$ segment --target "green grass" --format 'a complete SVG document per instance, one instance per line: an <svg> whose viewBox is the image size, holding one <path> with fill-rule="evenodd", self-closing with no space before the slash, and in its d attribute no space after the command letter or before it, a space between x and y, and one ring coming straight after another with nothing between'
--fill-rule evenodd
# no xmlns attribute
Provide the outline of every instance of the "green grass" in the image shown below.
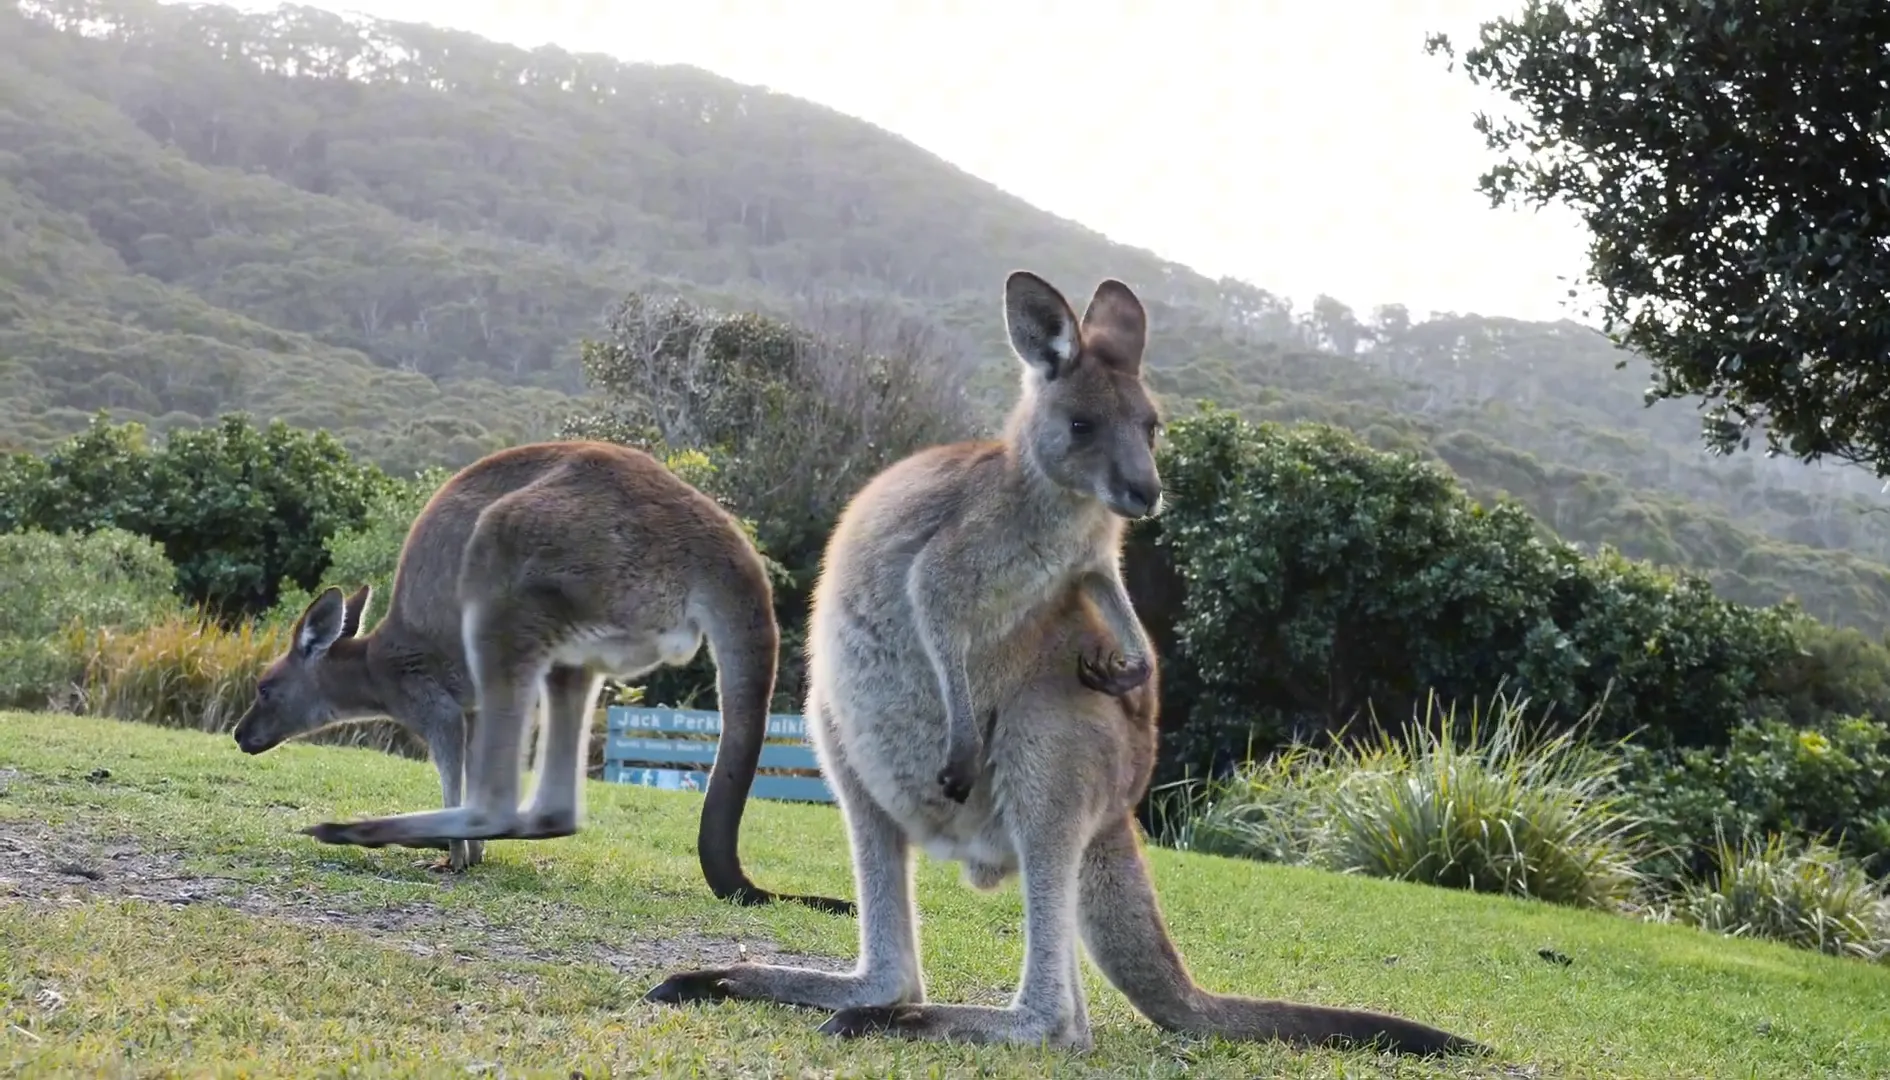
<svg viewBox="0 0 1890 1080"><path fill-rule="evenodd" d="M710 898L693 857L698 796L590 784L586 830L560 841L492 843L484 867L446 878L420 867L431 853L323 847L294 831L315 820L436 805L430 766L361 749L290 745L249 760L225 737L71 716L0 715L0 1071L10 1075L869 1076L1308 1076L1864 1077L1890 1075L1890 967L1502 897L1154 849L1155 876L1183 955L1210 988L1393 1010L1495 1045L1497 1058L1437 1064L1167 1036L1142 1019L1093 972L1087 974L1098 1047L1091 1053L828 1039L814 1034L823 1013L746 1003L676 1009L642 1004L639 994L672 966L782 950L844 963L854 954L855 923L800 908L738 909ZM954 866L921 860L923 945L932 999L1002 1003L1015 983L1022 945L1016 887L985 896L959 886ZM832 808L753 803L743 845L750 874L767 887L851 895L843 828ZM1573 959L1566 967L1538 957L1545 946Z"/></svg>

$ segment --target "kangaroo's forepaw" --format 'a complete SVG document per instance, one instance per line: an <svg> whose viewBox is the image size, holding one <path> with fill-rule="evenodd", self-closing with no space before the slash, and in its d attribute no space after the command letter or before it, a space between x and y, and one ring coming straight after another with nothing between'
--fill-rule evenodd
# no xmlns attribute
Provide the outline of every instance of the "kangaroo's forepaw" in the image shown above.
<svg viewBox="0 0 1890 1080"><path fill-rule="evenodd" d="M427 870L437 873L461 873L481 861L484 843L475 841L454 841L447 845L448 853L426 865Z"/></svg>
<svg viewBox="0 0 1890 1080"><path fill-rule="evenodd" d="M1118 653L1112 652L1105 656L1098 652L1093 660L1090 655L1079 655L1077 661L1078 680L1087 688L1111 696L1119 696L1129 693L1147 682L1152 673L1152 666L1146 657L1125 658Z"/></svg>
<svg viewBox="0 0 1890 1080"><path fill-rule="evenodd" d="M706 969L682 972L672 975L643 995L643 1000L654 1003L679 1005L700 1001L721 1001L731 997L725 969Z"/></svg>
<svg viewBox="0 0 1890 1080"><path fill-rule="evenodd" d="M962 804L967 800L974 782L974 774L972 766L968 763L950 762L939 772L937 780L945 796L954 802Z"/></svg>

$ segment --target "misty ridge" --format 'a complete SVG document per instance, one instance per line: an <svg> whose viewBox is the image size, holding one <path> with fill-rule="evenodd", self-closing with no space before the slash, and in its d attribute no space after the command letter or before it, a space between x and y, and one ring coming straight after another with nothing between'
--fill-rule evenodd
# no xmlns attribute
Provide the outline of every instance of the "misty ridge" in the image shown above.
<svg viewBox="0 0 1890 1080"><path fill-rule="evenodd" d="M1866 470L1703 451L1696 411L1679 401L1643 407L1649 367L1585 326L1383 306L1361 313L1323 296L1307 310L1242 281L1216 280L1028 205L891 133L829 109L695 70L499 44L460 31L359 19L294 5L259 14L139 0L23 0L0 9L0 447L39 451L83 427L97 410L162 431L203 425L228 410L334 432L351 451L396 473L463 465L500 446L553 435L586 393L580 355L628 292L678 296L712 308L905 328L959 367L970 427L993 424L1013 392L1015 369L995 314L995 283L1019 261L1077 288L1109 275L1129 280L1150 305L1150 379L1175 416L1208 399L1251 419L1334 423L1376 448L1415 451L1443 461L1478 498L1516 498L1555 536L1706 574L1724 597L1758 605L1793 598L1817 618L1877 635L1890 627L1890 505Z"/></svg>

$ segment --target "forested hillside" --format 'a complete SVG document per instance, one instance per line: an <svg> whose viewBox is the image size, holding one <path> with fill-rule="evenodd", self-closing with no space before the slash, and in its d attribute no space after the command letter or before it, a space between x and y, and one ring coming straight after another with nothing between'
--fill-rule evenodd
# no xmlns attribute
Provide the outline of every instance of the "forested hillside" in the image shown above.
<svg viewBox="0 0 1890 1080"><path fill-rule="evenodd" d="M1423 317L1393 306L1362 315L1325 300L1307 312L1250 285L1208 278L1029 206L886 131L812 104L692 70L517 48L434 27L366 22L298 6L263 14L135 0L16 0L0 8L0 444L35 448L76 429L98 408L165 429L235 410L331 429L350 447L395 470L462 463L503 443L551 434L584 388L578 348L629 290L679 293L701 302L785 312L828 298L865 299L932 322L959 357L990 416L1008 393L1013 363L1002 350L996 302L1003 273L1025 263L1075 291L1119 275L1153 301L1153 377L1174 410L1208 397L1260 419L1324 419L1359 431L1377 446L1421 449L1442 458L1479 493L1509 492L1561 536L1703 571L1731 598L1764 604L1792 594L1818 617L1879 633L1890 626L1890 503L1862 471L1702 453L1693 411L1677 402L1642 408L1647 366L1583 327L1458 314Z"/></svg>

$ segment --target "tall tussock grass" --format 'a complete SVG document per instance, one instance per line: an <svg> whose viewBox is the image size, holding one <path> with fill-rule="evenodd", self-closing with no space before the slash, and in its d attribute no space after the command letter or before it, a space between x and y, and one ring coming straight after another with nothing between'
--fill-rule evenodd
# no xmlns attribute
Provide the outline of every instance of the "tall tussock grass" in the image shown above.
<svg viewBox="0 0 1890 1080"><path fill-rule="evenodd" d="M1860 865L1819 840L1797 842L1772 834L1733 843L1721 836L1716 848L1717 869L1707 880L1683 882L1670 905L1655 916L1729 935L1765 938L1829 954L1879 961L1890 960L1890 896Z"/></svg>
<svg viewBox="0 0 1890 1080"><path fill-rule="evenodd" d="M66 647L82 673L77 702L82 711L119 719L215 733L230 732L251 703L261 672L288 647L288 627L256 621L227 627L199 612L178 614L135 629L85 629L75 624L68 632ZM387 720L339 725L306 740L329 745L365 746L410 757L424 757L424 750L410 735Z"/></svg>
<svg viewBox="0 0 1890 1080"><path fill-rule="evenodd" d="M1463 889L1528 897L1579 907L1611 909L1626 906L1637 893L1641 824L1628 810L1615 785L1618 758L1579 739L1579 725L1553 734L1535 734L1525 719L1526 701L1498 694L1488 709L1473 704L1466 719L1432 701L1404 731L1315 748L1303 745L1180 795L1193 806L1170 818L1185 821L1165 838L1179 847Z"/></svg>

